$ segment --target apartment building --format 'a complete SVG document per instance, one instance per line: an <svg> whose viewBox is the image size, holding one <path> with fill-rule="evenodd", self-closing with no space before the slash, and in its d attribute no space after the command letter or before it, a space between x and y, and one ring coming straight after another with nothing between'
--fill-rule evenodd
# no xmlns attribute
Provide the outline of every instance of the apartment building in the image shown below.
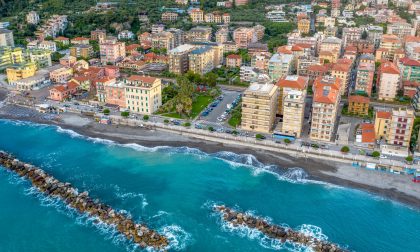
<svg viewBox="0 0 420 252"><path fill-rule="evenodd" d="M66 29L68 23L67 16L65 15L54 15L49 19L41 26L38 29L35 33L36 37L41 41L48 37L56 38L56 37Z"/></svg>
<svg viewBox="0 0 420 252"><path fill-rule="evenodd" d="M68 67L61 67L59 68L54 70L49 73L50 80L55 83L65 83L70 80L73 75L73 69Z"/></svg>
<svg viewBox="0 0 420 252"><path fill-rule="evenodd" d="M398 36L391 34L384 34L382 37L378 50L381 52L381 50L386 51L388 56L388 59L391 60L394 58L395 51L398 49L402 48L402 44L401 40ZM377 54L378 56L378 52L377 50ZM379 56L375 57L378 58L378 57Z"/></svg>
<svg viewBox="0 0 420 252"><path fill-rule="evenodd" d="M198 26L189 30L186 34L186 41L187 43L196 42L207 42L211 41L212 29L211 27L199 26Z"/></svg>
<svg viewBox="0 0 420 252"><path fill-rule="evenodd" d="M333 65L330 71L331 75L341 80L340 91L340 95L345 95L348 91L349 86L351 78L351 74L352 62L351 60L341 59L340 60L340 61Z"/></svg>
<svg viewBox="0 0 420 252"><path fill-rule="evenodd" d="M369 111L369 105L370 99L367 97L359 95L352 95L348 97L348 113L353 115L366 116L368 115Z"/></svg>
<svg viewBox="0 0 420 252"><path fill-rule="evenodd" d="M272 84L268 77L265 76L258 79L258 81L251 84L244 93L242 99L242 117L241 128L245 130L255 131L265 133L269 133L273 129L275 121L275 113L277 105L278 93L278 87Z"/></svg>
<svg viewBox="0 0 420 252"><path fill-rule="evenodd" d="M387 34L397 35L395 36L399 37L397 38L404 39L404 37L409 35L414 36L416 32L416 31L412 26L411 24L404 22L398 22L396 23L391 23L387 25Z"/></svg>
<svg viewBox="0 0 420 252"><path fill-rule="evenodd" d="M233 38L238 48L244 48L244 49L248 48L249 44L257 42L258 40L257 36L254 29L253 28L241 27L236 29L235 29L233 33Z"/></svg>
<svg viewBox="0 0 420 252"><path fill-rule="evenodd" d="M338 52L339 56L340 55L342 47L342 40L338 38L334 37L328 37L324 39L323 39L319 47L319 52L323 51L334 52Z"/></svg>
<svg viewBox="0 0 420 252"><path fill-rule="evenodd" d="M32 63L20 63L22 64L18 64L7 67L6 71L7 79L9 83L22 79L30 77L35 75L36 71L36 64Z"/></svg>
<svg viewBox="0 0 420 252"><path fill-rule="evenodd" d="M301 76L293 75L289 75L282 78L278 81L276 85L278 86L279 90L278 106L276 114L280 115L284 114L283 110L284 106L284 99L288 94L288 92L295 91L301 91L303 96L306 96L306 91L308 84L308 78Z"/></svg>
<svg viewBox="0 0 420 252"><path fill-rule="evenodd" d="M197 73L203 75L213 70L214 66L214 52L212 47L208 46L202 46L204 47L197 48L193 50L189 53L189 70L195 73Z"/></svg>
<svg viewBox="0 0 420 252"><path fill-rule="evenodd" d="M348 45L361 39L363 31L363 29L358 27L346 27L344 28L343 29L342 35L343 47L349 46Z"/></svg>
<svg viewBox="0 0 420 252"><path fill-rule="evenodd" d="M120 32L119 32L117 37L118 37L119 40L131 40L135 38L135 37L134 33L128 30L124 30Z"/></svg>
<svg viewBox="0 0 420 252"><path fill-rule="evenodd" d="M416 82L420 82L420 61L416 60L413 60L409 58L403 58L398 61L398 66L400 70L401 75L401 79L404 83L404 81Z"/></svg>
<svg viewBox="0 0 420 252"><path fill-rule="evenodd" d="M302 129L304 124L305 100L306 96L306 91L291 90L293 91L288 92L284 99L283 104L284 102L283 111L283 119L281 122L280 129L283 134L291 135L295 137L300 138L302 133Z"/></svg>
<svg viewBox="0 0 420 252"><path fill-rule="evenodd" d="M240 80L244 82L255 82L260 74L260 70L253 67L247 66L241 66L240 69Z"/></svg>
<svg viewBox="0 0 420 252"><path fill-rule="evenodd" d="M231 68L239 68L242 64L242 57L239 55L231 54L226 57L226 67Z"/></svg>
<svg viewBox="0 0 420 252"><path fill-rule="evenodd" d="M126 56L125 47L125 43L123 42L119 42L114 38L107 38L104 42L99 45L101 62L103 64L111 63L114 64L122 60Z"/></svg>
<svg viewBox="0 0 420 252"><path fill-rule="evenodd" d="M39 43L37 47L38 49L47 50L52 51L50 52L55 52L57 51L57 47L56 42L52 41L43 41Z"/></svg>
<svg viewBox="0 0 420 252"><path fill-rule="evenodd" d="M325 141L329 142L334 140L334 135L335 129L337 122L337 118L338 110L340 102L340 80L332 76L326 76L322 77L318 77L315 81L313 87L314 94L313 98L312 111L311 127L310 132L310 139L317 141Z"/></svg>
<svg viewBox="0 0 420 252"><path fill-rule="evenodd" d="M167 33L168 32L172 33L174 41L174 48L185 43L185 34L183 30L174 28L169 28L171 29L167 29Z"/></svg>
<svg viewBox="0 0 420 252"><path fill-rule="evenodd" d="M70 50L70 56L77 57L75 58L80 58L89 59L93 54L93 47L90 45L81 44L77 44L75 45L74 45L69 48Z"/></svg>
<svg viewBox="0 0 420 252"><path fill-rule="evenodd" d="M11 30L5 29L0 29L0 45L1 47L6 46L14 47L14 41L13 32Z"/></svg>
<svg viewBox="0 0 420 252"><path fill-rule="evenodd" d="M373 83L373 79L375 70L375 65L371 63L363 62L365 63L359 63L358 69L357 70L357 74L355 88L355 92L358 93L364 93L368 95L369 96L371 96Z"/></svg>
<svg viewBox="0 0 420 252"><path fill-rule="evenodd" d="M24 57L22 48L16 47L17 48L7 47L0 47L0 69L3 69L8 66L14 64L18 64L24 62L25 58Z"/></svg>
<svg viewBox="0 0 420 252"><path fill-rule="evenodd" d="M252 55L251 60L251 67L256 68L262 71L263 72L268 72L268 68L269 62L272 56L272 54L267 52L268 53L256 53Z"/></svg>
<svg viewBox="0 0 420 252"><path fill-rule="evenodd" d="M180 74L186 73L189 69L189 53L195 49L195 46L188 44L183 44L169 51L168 55L169 59L169 71L173 73Z"/></svg>
<svg viewBox="0 0 420 252"><path fill-rule="evenodd" d="M151 35L151 38L152 48L165 49L168 51L174 48L175 43L174 36L171 32L161 32L159 33L155 33Z"/></svg>
<svg viewBox="0 0 420 252"><path fill-rule="evenodd" d="M190 16L193 23L203 23L204 21L204 11L200 9L192 9L190 13Z"/></svg>
<svg viewBox="0 0 420 252"><path fill-rule="evenodd" d="M162 104L162 89L161 80L157 78L147 76L143 76L133 75L123 81L124 83L126 102L126 107L130 112L143 114L150 115L157 111Z"/></svg>
<svg viewBox="0 0 420 252"><path fill-rule="evenodd" d="M91 31L91 40L94 40L100 42L98 43L102 43L106 38L106 30L98 29Z"/></svg>
<svg viewBox="0 0 420 252"><path fill-rule="evenodd" d="M310 31L310 24L311 22L307 19L302 19L298 21L298 28L299 32L303 33L304 34L308 34Z"/></svg>
<svg viewBox="0 0 420 252"><path fill-rule="evenodd" d="M292 70L292 65L294 58L294 56L290 54L278 54L278 53L273 55L270 59L268 63L268 73L271 79L275 81L279 80L278 79L290 74L293 69Z"/></svg>
<svg viewBox="0 0 420 252"><path fill-rule="evenodd" d="M216 42L219 43L224 43L228 41L229 39L229 32L227 28L222 28L218 30L215 35L216 39Z"/></svg>
<svg viewBox="0 0 420 252"><path fill-rule="evenodd" d="M127 104L126 99L126 88L124 82L116 81L115 80L104 85L105 98L105 102L106 104L110 104L118 106L120 108L126 108Z"/></svg>
<svg viewBox="0 0 420 252"><path fill-rule="evenodd" d="M26 16L26 20L28 24L36 25L40 22L40 18L37 12L33 11L30 11Z"/></svg>
<svg viewBox="0 0 420 252"><path fill-rule="evenodd" d="M172 12L166 12L162 13L161 17L162 21L167 22L172 22L177 20L178 18L178 13Z"/></svg>
<svg viewBox="0 0 420 252"><path fill-rule="evenodd" d="M398 108L394 108L391 113L391 117L388 128L386 142L388 144L381 145L381 150L382 154L388 155L392 155L404 157L408 156L408 149L410 145L411 135L413 129L414 121L415 117L413 109L406 107L402 107Z"/></svg>
<svg viewBox="0 0 420 252"><path fill-rule="evenodd" d="M392 114L390 111L385 111L378 110L375 114L375 127L374 125L375 131L375 137L377 140L381 140L382 139L386 140L388 136L387 134L389 129L389 126Z"/></svg>
<svg viewBox="0 0 420 252"><path fill-rule="evenodd" d="M389 62L382 63L378 73L377 87L378 91L378 99L383 100L389 101L393 101L396 96L398 91L400 87L400 72L398 68L393 62Z"/></svg>

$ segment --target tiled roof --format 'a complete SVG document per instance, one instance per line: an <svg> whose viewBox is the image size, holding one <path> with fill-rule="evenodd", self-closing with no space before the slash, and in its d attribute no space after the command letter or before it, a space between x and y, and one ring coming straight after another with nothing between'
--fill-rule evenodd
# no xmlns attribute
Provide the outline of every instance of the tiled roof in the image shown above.
<svg viewBox="0 0 420 252"><path fill-rule="evenodd" d="M277 82L277 86L278 86L282 88L286 87L291 88L303 90L306 88L307 78L302 76L288 76L286 77L281 79Z"/></svg>
<svg viewBox="0 0 420 252"><path fill-rule="evenodd" d="M359 95L353 95L348 97L348 102L351 103L349 102L364 103L369 103L370 100L369 97L367 97Z"/></svg>
<svg viewBox="0 0 420 252"><path fill-rule="evenodd" d="M391 112L387 111L377 111L376 113L376 117L386 119L390 119L391 117Z"/></svg>
<svg viewBox="0 0 420 252"><path fill-rule="evenodd" d="M154 83L156 79L156 78L148 76L133 75L126 79L129 81L140 81L146 83Z"/></svg>

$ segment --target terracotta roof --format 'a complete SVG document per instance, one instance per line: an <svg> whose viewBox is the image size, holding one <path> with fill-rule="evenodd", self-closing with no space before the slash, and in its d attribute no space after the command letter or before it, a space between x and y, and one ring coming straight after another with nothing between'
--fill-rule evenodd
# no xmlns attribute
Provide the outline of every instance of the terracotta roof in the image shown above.
<svg viewBox="0 0 420 252"><path fill-rule="evenodd" d="M231 54L229 55L225 58L234 59L238 59L236 60L241 59L241 56L240 55Z"/></svg>
<svg viewBox="0 0 420 252"><path fill-rule="evenodd" d="M138 44L130 44L132 45L127 45L126 47L126 51L130 51L135 50L140 47L142 46Z"/></svg>
<svg viewBox="0 0 420 252"><path fill-rule="evenodd" d="M348 97L348 102L351 103L349 102L364 103L369 103L370 101L369 97L367 97L359 95L353 95Z"/></svg>
<svg viewBox="0 0 420 252"><path fill-rule="evenodd" d="M400 40L396 35L388 34L384 34L382 37L382 42L391 43L399 43L400 41Z"/></svg>
<svg viewBox="0 0 420 252"><path fill-rule="evenodd" d="M363 124L359 125L361 126L362 136L362 143L374 143L375 141L375 131L374 124L363 123Z"/></svg>
<svg viewBox="0 0 420 252"><path fill-rule="evenodd" d="M376 113L376 117L378 118L389 119L391 118L391 112L387 111L377 111Z"/></svg>
<svg viewBox="0 0 420 252"><path fill-rule="evenodd" d="M420 66L420 61L415 60L405 57L406 58L401 58L400 61L402 64L412 66Z"/></svg>
<svg viewBox="0 0 420 252"><path fill-rule="evenodd" d="M337 89L333 88L329 89L329 91L324 91L324 88L328 88L325 86L319 86L319 87L315 89L314 97L313 100L314 102L323 103L328 103L332 104L335 103L339 95L339 91Z"/></svg>
<svg viewBox="0 0 420 252"><path fill-rule="evenodd" d="M293 51L303 51L303 48L297 45L293 45L291 49Z"/></svg>
<svg viewBox="0 0 420 252"><path fill-rule="evenodd" d="M296 43L295 46L297 46L301 48L312 48L312 45L311 44L303 43ZM293 46L292 49L293 51Z"/></svg>
<svg viewBox="0 0 420 252"><path fill-rule="evenodd" d="M404 38L405 43L412 42L419 42L420 44L420 37L418 36L406 35Z"/></svg>
<svg viewBox="0 0 420 252"><path fill-rule="evenodd" d="M131 76L126 80L131 81L139 81L147 83L151 83L155 82L156 78L148 76L133 75Z"/></svg>
<svg viewBox="0 0 420 252"><path fill-rule="evenodd" d="M287 48L287 46L280 46L279 48L278 46L277 52L279 53L288 54L292 54L292 51Z"/></svg>
<svg viewBox="0 0 420 252"><path fill-rule="evenodd" d="M60 37L56 37L55 40L64 41L66 41L70 39L62 36L58 36Z"/></svg>
<svg viewBox="0 0 420 252"><path fill-rule="evenodd" d="M72 41L77 41L90 40L88 38L80 37L75 37L77 38L73 38Z"/></svg>
<svg viewBox="0 0 420 252"><path fill-rule="evenodd" d="M308 66L308 71L322 72L326 72L328 71L328 67L323 65L312 65Z"/></svg>
<svg viewBox="0 0 420 252"><path fill-rule="evenodd" d="M400 73L399 68L398 70L397 66L390 62L387 62L381 65L381 73L395 74L399 75Z"/></svg>
<svg viewBox="0 0 420 252"><path fill-rule="evenodd" d="M288 76L284 78L283 78L278 81L276 85L282 88L286 88L284 87L296 89L303 90L306 88L307 80L307 78L302 76Z"/></svg>
<svg viewBox="0 0 420 252"><path fill-rule="evenodd" d="M354 62L352 60L345 58L340 58L342 59L338 59L336 63L339 64L345 64L350 65Z"/></svg>

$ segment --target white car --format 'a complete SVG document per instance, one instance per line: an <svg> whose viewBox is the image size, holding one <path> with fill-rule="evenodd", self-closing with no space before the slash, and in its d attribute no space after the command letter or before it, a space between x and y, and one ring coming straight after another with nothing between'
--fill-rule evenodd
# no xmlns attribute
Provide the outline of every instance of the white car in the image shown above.
<svg viewBox="0 0 420 252"><path fill-rule="evenodd" d="M383 155L380 155L380 158L383 159L387 159L387 156Z"/></svg>

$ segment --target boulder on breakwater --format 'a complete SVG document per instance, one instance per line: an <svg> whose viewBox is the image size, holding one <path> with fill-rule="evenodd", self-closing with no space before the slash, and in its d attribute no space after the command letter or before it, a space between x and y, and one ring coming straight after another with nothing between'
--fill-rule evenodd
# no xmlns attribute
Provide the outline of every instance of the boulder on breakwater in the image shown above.
<svg viewBox="0 0 420 252"><path fill-rule="evenodd" d="M310 247L317 252L344 252L344 250L337 245L326 241L320 240L310 236L294 230L275 225L269 223L263 219L259 218L243 213L233 210L223 205L217 205L213 207L214 211L221 213L223 220L230 223L234 226L245 226L252 229L256 229L268 237L272 239L276 239L282 242L288 241Z"/></svg>
<svg viewBox="0 0 420 252"><path fill-rule="evenodd" d="M41 169L37 168L32 165L22 162L5 152L0 151L0 165L22 177L28 179L32 184L36 188L41 192L49 196L61 199L69 206L77 210L81 213L85 213L92 217L96 217L101 221L106 224L114 227L129 240L137 244L142 248L153 247L154 249L163 250L168 246L168 239L155 231L142 224L135 223L131 218L126 215L114 210L109 206L89 197L88 191L80 193L68 183L64 183L59 181Z"/></svg>

